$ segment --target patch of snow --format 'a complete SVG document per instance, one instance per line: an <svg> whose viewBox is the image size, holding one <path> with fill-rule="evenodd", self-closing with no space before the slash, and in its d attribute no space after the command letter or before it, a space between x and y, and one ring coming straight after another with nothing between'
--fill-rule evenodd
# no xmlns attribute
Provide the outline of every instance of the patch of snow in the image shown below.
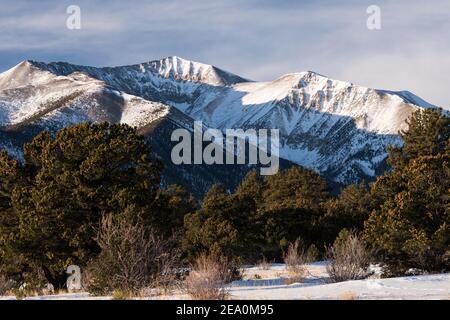
<svg viewBox="0 0 450 320"><path fill-rule="evenodd" d="M133 127L141 127L163 117L169 113L169 107L163 104L155 102L150 102L141 98L140 98L126 94L123 94L125 104L120 122L121 123L127 124Z"/></svg>
<svg viewBox="0 0 450 320"><path fill-rule="evenodd" d="M371 300L394 299L398 300L409 299L425 300L450 299L450 273L441 274L413 276L379 279L380 266L374 266L370 267L378 276L363 280L346 281L337 283L330 283L326 270L327 261L321 261L305 265L307 276L302 283L286 284L285 280L291 276L284 264L270 264L268 268L263 268L259 266L247 266L244 270L244 279L231 283L227 288L230 294L230 298L236 300L252 299L261 300L296 300L300 299L329 300L347 300L352 299ZM25 298L29 300L102 300L113 299L109 296L96 297L84 292L31 297ZM189 299L189 296L180 291L172 294L146 297L136 299L157 299L172 300ZM15 300L14 296L0 297L0 300Z"/></svg>

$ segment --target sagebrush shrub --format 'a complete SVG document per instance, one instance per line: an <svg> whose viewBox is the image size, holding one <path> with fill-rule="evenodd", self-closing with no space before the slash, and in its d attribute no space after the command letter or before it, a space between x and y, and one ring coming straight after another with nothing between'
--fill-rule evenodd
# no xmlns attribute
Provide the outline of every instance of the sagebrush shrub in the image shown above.
<svg viewBox="0 0 450 320"><path fill-rule="evenodd" d="M368 276L368 268L370 264L371 256L370 251L354 231L348 231L344 229L339 235L331 247L327 248L326 257L329 262L326 268L328 274L333 282L362 279Z"/></svg>
<svg viewBox="0 0 450 320"><path fill-rule="evenodd" d="M95 294L107 294L117 290L130 293L136 293L144 288L155 284L163 277L168 277L168 273L174 272L174 266L177 256L173 252L169 241L164 240L157 236L151 231L146 231L142 224L130 222L125 219L114 219L109 215L102 219L100 230L96 240L102 252L89 266L84 277L87 290Z"/></svg>

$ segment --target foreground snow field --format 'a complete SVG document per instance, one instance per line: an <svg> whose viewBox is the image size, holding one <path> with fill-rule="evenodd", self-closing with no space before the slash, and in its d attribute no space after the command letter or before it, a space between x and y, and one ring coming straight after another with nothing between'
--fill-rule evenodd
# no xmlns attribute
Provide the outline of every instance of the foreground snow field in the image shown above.
<svg viewBox="0 0 450 320"><path fill-rule="evenodd" d="M397 278L379 279L371 279L333 283L328 283L328 279L326 273L324 264L312 264L308 266L310 274L304 283L298 284L285 285L280 279L268 280L262 280L242 281L238 283L230 291L234 299L340 299L344 300L357 299L450 299L450 274L446 274L415 276ZM284 268L284 266L278 266L270 268L275 270ZM252 268L252 272L257 271Z"/></svg>
<svg viewBox="0 0 450 320"><path fill-rule="evenodd" d="M331 299L346 300L369 299L415 299L419 300L430 299L450 299L450 274L425 275L382 279L375 278L363 280L329 283L324 261L307 265L308 275L304 283L285 284L289 275L283 264L272 264L267 268L262 268L258 266L246 268L243 280L233 282L229 287L230 299L273 299L277 300L290 299ZM75 293L46 296L32 297L25 298L32 300L72 300L111 299L111 297L93 297L86 293ZM153 297L157 299L189 299L189 296L179 293L174 293L173 295ZM0 297L0 300L14 300L16 297Z"/></svg>

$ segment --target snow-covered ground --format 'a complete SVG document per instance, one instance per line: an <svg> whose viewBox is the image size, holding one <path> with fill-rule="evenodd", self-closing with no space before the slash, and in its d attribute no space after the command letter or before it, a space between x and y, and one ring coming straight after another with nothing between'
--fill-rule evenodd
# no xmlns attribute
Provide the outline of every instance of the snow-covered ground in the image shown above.
<svg viewBox="0 0 450 320"><path fill-rule="evenodd" d="M340 299L344 300L357 299L450 299L450 274L427 275L381 279L374 278L370 279L335 283L330 283L326 272L324 263L313 263L308 266L309 275L303 283L283 284L283 278L288 277L284 265L272 265L270 270L261 270L257 267L249 269L248 274L259 274L263 279L246 280L235 282L230 291L233 299Z"/></svg>
<svg viewBox="0 0 450 320"><path fill-rule="evenodd" d="M382 279L373 278L369 279L336 283L330 283L326 271L325 262L318 262L307 265L307 275L305 280L301 283L286 284L291 276L283 264L271 264L267 269L257 266L246 268L243 280L233 282L229 287L230 299L273 299L277 300L292 299L330 299L345 300L368 299L415 299L419 300L432 299L450 299L450 274L425 275ZM93 297L86 293L52 295L26 298L32 300L48 300L111 299L111 297ZM182 293L175 293L171 295L153 297L150 299L189 299L189 296ZM0 297L0 300L14 300L16 297Z"/></svg>

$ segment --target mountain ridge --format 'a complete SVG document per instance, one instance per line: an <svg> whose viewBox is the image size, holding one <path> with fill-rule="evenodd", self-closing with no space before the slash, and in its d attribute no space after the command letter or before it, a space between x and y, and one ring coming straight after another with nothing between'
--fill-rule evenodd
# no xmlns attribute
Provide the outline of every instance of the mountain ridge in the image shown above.
<svg viewBox="0 0 450 320"><path fill-rule="evenodd" d="M31 122L36 123L43 128L59 128L66 125L86 121L106 121L124 123L141 128L150 126L153 122L170 117L184 127L189 127L193 121L203 121L205 126L222 130L239 128L246 129L275 128L280 130L280 158L315 170L336 183L347 184L374 178L386 169L386 146L401 144L398 132L406 128L406 120L416 109L435 107L408 91L393 91L368 88L345 81L332 79L312 71L290 73L271 81L261 82L251 81L211 65L187 60L174 56L135 65L101 68L76 65L64 62L45 63L27 60L0 74L0 126L6 127ZM81 95L58 107L54 103L77 92ZM170 140L170 135L159 138Z"/></svg>

